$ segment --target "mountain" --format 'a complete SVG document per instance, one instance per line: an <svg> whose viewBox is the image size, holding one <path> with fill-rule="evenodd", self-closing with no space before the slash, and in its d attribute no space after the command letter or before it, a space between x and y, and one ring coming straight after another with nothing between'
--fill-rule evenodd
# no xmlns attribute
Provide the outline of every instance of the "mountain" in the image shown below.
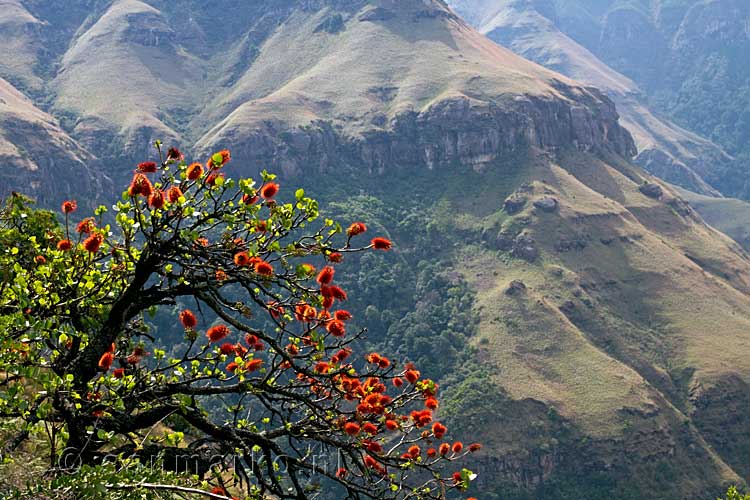
<svg viewBox="0 0 750 500"><path fill-rule="evenodd" d="M606 64L588 48L566 34L557 23L562 23L562 15L552 3L523 0L452 0L451 5L480 31L498 43L535 62L605 91L616 104L624 125L634 136L639 153L636 161L657 176L695 192L716 196L724 189L731 194L730 183L726 182L727 172L739 168L739 163L716 144L666 119L650 105L648 95L631 79Z"/></svg>
<svg viewBox="0 0 750 500"><path fill-rule="evenodd" d="M750 40L746 27L750 17L750 4L741 0L688 0L662 1L636 0L625 2L609 0L514 1L455 0L455 5L462 12L471 12L477 22L492 23L493 17L507 28L521 25L526 29L530 24L519 20L516 14L520 10L527 16L538 16L543 19L542 30L547 32L550 25L557 38L562 36L588 51L610 68L635 82L642 91L641 102L660 116L664 115L679 126L696 133L719 145L737 160L733 162L721 161L713 174L703 178L726 195L747 198L748 136L748 69L745 62L750 54ZM713 147L714 161L708 156L708 165L721 158Z"/></svg>
<svg viewBox="0 0 750 500"><path fill-rule="evenodd" d="M94 157L61 129L57 120L37 107L25 96L0 77L0 165L0 196L6 196L11 191L19 191L33 196L43 205L55 204L70 193L80 193L93 198L95 193L111 189L108 179L89 166Z"/></svg>
<svg viewBox="0 0 750 500"><path fill-rule="evenodd" d="M64 5L46 0L15 1L2 10L1 50L24 52L34 64L0 64L0 75L29 97L26 101L74 142L66 150L91 155L93 165L119 182L129 176L135 162L147 158L149 142L157 138L201 154L228 146L233 152L227 175L254 175L261 167L281 173L282 188L301 184L336 216L363 220L395 240L395 251L351 260L351 309L374 345L415 361L440 380L446 400L439 416L487 446L470 467L479 470L481 498L710 498L749 473L746 406L749 401L750 261L739 245L709 226L673 189L630 162L636 151L631 135L620 125L615 105L604 93L520 57L479 34L440 0L232 0L200 1L71 0ZM625 89L634 84L601 68Z"/></svg>

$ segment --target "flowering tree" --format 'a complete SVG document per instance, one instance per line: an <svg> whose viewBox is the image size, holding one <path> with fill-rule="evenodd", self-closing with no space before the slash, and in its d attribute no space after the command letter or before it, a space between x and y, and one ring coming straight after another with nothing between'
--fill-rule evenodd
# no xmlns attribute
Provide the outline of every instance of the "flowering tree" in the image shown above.
<svg viewBox="0 0 750 500"><path fill-rule="evenodd" d="M47 425L55 467L62 470L114 460L159 460L163 468L206 476L206 496L225 498L232 494L255 498L304 499L339 489L346 498L445 498L451 491L466 489L474 474L451 463L480 447L445 440L448 428L436 420L438 386L410 364L399 366L379 353L355 354L352 348L363 333L349 327L352 314L344 308L348 293L336 284L336 265L353 252L391 250L391 241L378 237L367 240L365 223L353 222L345 231L333 221L318 222L318 204L299 188L289 204L277 201L281 189L274 176L263 172L260 185L250 179L235 181L224 177L229 151L214 154L206 164L188 164L175 148L163 154L157 141L160 162L140 163L112 218L102 206L92 216L78 219L75 201L63 202L64 224L59 227L15 198L9 201L1 219L0 236L4 244L0 270L4 277L0 295L0 381L8 396L0 399L0 419L20 418L24 425L5 445L4 452L11 456L37 425ZM147 315L161 310L174 315L185 335L184 349L172 356L147 327ZM182 431L157 434L153 428L164 422L178 423ZM139 483L140 487L169 489L171 485ZM105 486L113 489L131 486L114 482Z"/></svg>

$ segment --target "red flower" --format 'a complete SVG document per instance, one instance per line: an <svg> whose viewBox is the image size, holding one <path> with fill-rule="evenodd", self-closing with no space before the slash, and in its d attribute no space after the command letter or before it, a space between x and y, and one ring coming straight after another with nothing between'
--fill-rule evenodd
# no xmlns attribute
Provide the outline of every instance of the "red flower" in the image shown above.
<svg viewBox="0 0 750 500"><path fill-rule="evenodd" d="M334 268L330 266L325 266L318 275L316 279L319 284L324 285L329 285L333 280L335 272Z"/></svg>
<svg viewBox="0 0 750 500"><path fill-rule="evenodd" d="M463 449L463 445L459 440L452 445L452 451L457 454L461 452Z"/></svg>
<svg viewBox="0 0 750 500"><path fill-rule="evenodd" d="M123 368L118 368L113 371L113 377L119 379L123 378L125 374L125 369Z"/></svg>
<svg viewBox="0 0 750 500"><path fill-rule="evenodd" d="M228 327L224 325L217 325L208 329L207 334L208 339L211 343L215 343L223 339L229 335L230 331Z"/></svg>
<svg viewBox="0 0 750 500"><path fill-rule="evenodd" d="M432 414L430 410L426 409L427 410L416 411L412 411L410 416L414 423L416 427L420 428L425 426L432 421Z"/></svg>
<svg viewBox="0 0 750 500"><path fill-rule="evenodd" d="M93 254L97 252L103 242L103 236L99 234L93 234L86 239L83 243L84 248L89 252Z"/></svg>
<svg viewBox="0 0 750 500"><path fill-rule="evenodd" d="M370 455L366 455L364 459L364 462L367 467L371 468L375 468L378 464L376 460L371 456Z"/></svg>
<svg viewBox="0 0 750 500"><path fill-rule="evenodd" d="M234 263L238 266L245 266L249 265L250 261L250 258L247 252L243 251L238 253L234 255Z"/></svg>
<svg viewBox="0 0 750 500"><path fill-rule="evenodd" d="M341 479L345 478L347 474L347 470L344 468L339 468L336 473L336 478L337 476L340 480Z"/></svg>
<svg viewBox="0 0 750 500"><path fill-rule="evenodd" d="M180 321L185 329L193 329L197 324L197 319L193 313L193 312L188 309L184 309L179 315Z"/></svg>
<svg viewBox="0 0 750 500"><path fill-rule="evenodd" d="M287 352L292 356L296 356L299 352L299 348L296 345L292 344L288 344L286 348Z"/></svg>
<svg viewBox="0 0 750 500"><path fill-rule="evenodd" d="M153 187L151 183L147 177L141 173L134 174L134 176L128 189L128 194L131 196L136 196L141 195L147 198L151 195L153 191Z"/></svg>
<svg viewBox="0 0 750 500"><path fill-rule="evenodd" d="M389 359L385 357L381 357L377 364L381 369L385 369L389 367L390 365L391 364Z"/></svg>
<svg viewBox="0 0 750 500"><path fill-rule="evenodd" d="M425 405L428 408L432 410L436 410L437 409L439 404L437 400L437 399L431 397L426 400Z"/></svg>
<svg viewBox="0 0 750 500"><path fill-rule="evenodd" d="M352 436L357 435L360 431L360 425L354 422L347 422L344 426L344 430L347 434Z"/></svg>
<svg viewBox="0 0 750 500"><path fill-rule="evenodd" d="M373 441L363 441L363 443L366 447L369 452L376 454L381 454L383 451L382 445L380 443Z"/></svg>
<svg viewBox="0 0 750 500"><path fill-rule="evenodd" d="M72 243L71 241L67 239L62 239L64 240L60 240L57 244L57 249L61 251L67 251L71 249L72 247Z"/></svg>
<svg viewBox="0 0 750 500"><path fill-rule="evenodd" d="M455 484L460 485L458 484L462 484L463 480L462 476L460 472L454 472L452 476L453 479Z"/></svg>
<svg viewBox="0 0 750 500"><path fill-rule="evenodd" d="M329 292L331 296L340 301L346 301L348 297L345 291L339 287L335 285L333 285L329 287Z"/></svg>
<svg viewBox="0 0 750 500"><path fill-rule="evenodd" d="M429 448L427 451L427 456L431 458L436 456L437 452L435 449L436 448Z"/></svg>
<svg viewBox="0 0 750 500"><path fill-rule="evenodd" d="M432 427L432 429L433 433L437 439L442 439L447 431L447 427L439 422L435 422Z"/></svg>
<svg viewBox="0 0 750 500"><path fill-rule="evenodd" d="M299 321L313 321L317 316L317 312L315 308L306 304L300 304L295 307L295 318Z"/></svg>
<svg viewBox="0 0 750 500"><path fill-rule="evenodd" d="M66 214L74 212L77 208L77 202L74 200L67 200L62 203L62 204L61 208L62 212Z"/></svg>
<svg viewBox="0 0 750 500"><path fill-rule="evenodd" d="M482 445L479 443L473 443L469 445L469 451L473 453L478 451L481 449Z"/></svg>
<svg viewBox="0 0 750 500"><path fill-rule="evenodd" d="M349 320L353 317L352 316L350 312L345 310L337 310L339 311L335 311L334 316L335 319L341 321L345 321Z"/></svg>
<svg viewBox="0 0 750 500"><path fill-rule="evenodd" d="M258 198L257 196L253 196L246 194L242 196L242 202L247 205L251 205L257 202Z"/></svg>
<svg viewBox="0 0 750 500"><path fill-rule="evenodd" d="M176 186L173 186L168 189L167 194L167 199L168 199L170 203L175 203L179 201L179 198L183 196L183 194L180 188Z"/></svg>
<svg viewBox="0 0 750 500"><path fill-rule="evenodd" d="M450 451L450 445L447 443L442 443L439 447L439 453L444 456L445 455L447 455Z"/></svg>
<svg viewBox="0 0 750 500"><path fill-rule="evenodd" d="M104 371L108 371L110 368L114 360L114 354L111 352L105 352L101 357L98 363L99 368Z"/></svg>
<svg viewBox="0 0 750 500"><path fill-rule="evenodd" d="M324 374L328 372L330 368L330 364L328 362L320 361L322 362L318 362L315 366L314 369L317 373Z"/></svg>
<svg viewBox="0 0 750 500"><path fill-rule="evenodd" d="M326 328L328 332L332 335L336 337L343 337L345 334L345 325L342 321L336 320L332 320L327 324Z"/></svg>
<svg viewBox="0 0 750 500"><path fill-rule="evenodd" d="M220 350L221 354L227 355L234 352L235 348L234 344L228 342L221 345Z"/></svg>
<svg viewBox="0 0 750 500"><path fill-rule="evenodd" d="M324 296L323 303L322 301L323 308L326 310L324 311L330 318L330 312L329 314L327 310L331 308L333 306L334 302L334 298L331 296Z"/></svg>
<svg viewBox="0 0 750 500"><path fill-rule="evenodd" d="M96 227L94 219L92 217L88 217L79 222L76 228L76 232L84 234L88 234Z"/></svg>
<svg viewBox="0 0 750 500"><path fill-rule="evenodd" d="M371 244L374 249L379 250L389 250L393 247L391 241L385 238L380 237L376 237L371 240Z"/></svg>
<svg viewBox="0 0 750 500"><path fill-rule="evenodd" d="M216 271L215 276L216 280L219 281L224 281L228 279L228 275L222 270L220 269Z"/></svg>
<svg viewBox="0 0 750 500"><path fill-rule="evenodd" d="M167 160L173 160L180 161L184 159L184 156L179 149L175 148L176 147L172 147L168 149L167 156Z"/></svg>
<svg viewBox="0 0 750 500"><path fill-rule="evenodd" d="M280 185L276 183L269 183L261 188L260 193L263 198L269 199L274 197L278 193Z"/></svg>
<svg viewBox="0 0 750 500"><path fill-rule="evenodd" d="M137 165L137 172L142 173L155 173L157 170L157 166L155 162L150 161L146 162L143 162Z"/></svg>
<svg viewBox="0 0 750 500"><path fill-rule="evenodd" d="M365 224L361 222L356 222L351 224L347 231L347 236L354 236L358 235L367 231L367 228Z"/></svg>
<svg viewBox="0 0 750 500"><path fill-rule="evenodd" d="M391 419L387 420L386 421L386 427L387 429L392 431L398 429L398 423L394 420L389 420Z"/></svg>
<svg viewBox="0 0 750 500"><path fill-rule="evenodd" d="M186 173L188 179L192 181L199 179L203 174L203 166L199 163L193 163L187 168Z"/></svg>
<svg viewBox="0 0 750 500"><path fill-rule="evenodd" d="M261 261L256 263L254 267L256 273L265 276L272 276L274 272L273 267L268 263L264 261Z"/></svg>
<svg viewBox="0 0 750 500"><path fill-rule="evenodd" d="M246 371L251 372L258 370L262 365L264 360L260 359L252 359L248 361L247 361L244 367Z"/></svg>
<svg viewBox="0 0 750 500"><path fill-rule="evenodd" d="M46 258L42 255L37 255L34 259L34 260L37 264L42 265L46 263Z"/></svg>
<svg viewBox="0 0 750 500"><path fill-rule="evenodd" d="M148 202L150 206L156 209L160 209L164 207L165 201L164 192L161 190L155 190L148 199Z"/></svg>
<svg viewBox="0 0 750 500"><path fill-rule="evenodd" d="M399 377L395 377L392 382L395 387L400 388L403 384L403 380Z"/></svg>
<svg viewBox="0 0 750 500"><path fill-rule="evenodd" d="M378 430L376 426L372 423L371 422L367 422L363 425L362 430L365 432L372 435L377 434Z"/></svg>
<svg viewBox="0 0 750 500"><path fill-rule="evenodd" d="M412 446L408 448L408 453L411 458L416 459L420 456L421 452L420 446L416 445L412 445Z"/></svg>
<svg viewBox="0 0 750 500"><path fill-rule="evenodd" d="M328 256L328 260L333 263L338 263L342 262L344 256L340 253L336 252L329 255Z"/></svg>
<svg viewBox="0 0 750 500"><path fill-rule="evenodd" d="M412 384L416 384L420 376L420 372L416 370L412 369L405 371L405 378Z"/></svg>
<svg viewBox="0 0 750 500"><path fill-rule="evenodd" d="M208 160L207 165L209 169L216 169L220 168L224 165L231 160L231 153L227 150L223 150L217 153L216 153ZM221 155L221 159L219 163L215 162L213 156L217 155Z"/></svg>
<svg viewBox="0 0 750 500"><path fill-rule="evenodd" d="M225 369L226 371L230 373L234 373L237 369L239 365L235 362L233 361L229 363L228 363Z"/></svg>

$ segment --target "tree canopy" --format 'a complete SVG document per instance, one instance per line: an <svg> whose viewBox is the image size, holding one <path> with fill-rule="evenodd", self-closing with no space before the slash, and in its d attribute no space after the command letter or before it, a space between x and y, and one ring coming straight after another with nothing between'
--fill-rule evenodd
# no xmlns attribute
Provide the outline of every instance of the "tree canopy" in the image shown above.
<svg viewBox="0 0 750 500"><path fill-rule="evenodd" d="M356 353L359 338L366 332L350 328L351 313L345 308L348 293L336 284L337 264L355 252L391 250L392 243L384 237L368 238L366 223L354 221L344 227L319 215L317 202L299 188L288 203L275 176L263 171L261 180L226 178L229 151L216 152L206 163L188 163L174 147L165 153L157 141L158 161L139 164L123 197L109 209L101 205L91 216L80 217L76 201L63 202L60 223L54 213L30 207L27 198L13 194L0 213L0 386L0 419L15 426L2 451L9 461L32 433L43 427L48 439L51 477L72 477L66 484L81 495L114 494L126 488L204 495L215 498L403 498L438 499L466 489L475 474L453 463L481 447L447 440L448 428L437 420L438 386L410 363L399 363L378 352ZM176 356L150 326L150 317L167 314L185 333ZM154 478L103 473L109 466L133 463L158 463ZM83 471L101 479L75 482Z"/></svg>

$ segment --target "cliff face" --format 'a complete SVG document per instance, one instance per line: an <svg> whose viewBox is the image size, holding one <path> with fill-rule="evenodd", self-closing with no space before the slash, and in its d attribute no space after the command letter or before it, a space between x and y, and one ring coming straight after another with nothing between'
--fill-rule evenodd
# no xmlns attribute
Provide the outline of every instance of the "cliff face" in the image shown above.
<svg viewBox="0 0 750 500"><path fill-rule="evenodd" d="M308 125L290 128L283 123L261 123L248 135L238 135L229 129L213 140L217 144L232 144L234 154L252 171L270 165L279 168L290 177L311 169L330 172L345 168L381 173L401 167L449 169L458 165L470 165L479 172L503 158L531 147L551 151L572 146L582 151L608 151L630 157L636 153L632 138L617 122L617 114L612 103L601 95L592 93L587 104L523 96L508 97L501 103L478 102L466 97L456 97L438 102L421 112L411 111L396 115L386 124L355 136L342 132L339 121L316 120Z"/></svg>

